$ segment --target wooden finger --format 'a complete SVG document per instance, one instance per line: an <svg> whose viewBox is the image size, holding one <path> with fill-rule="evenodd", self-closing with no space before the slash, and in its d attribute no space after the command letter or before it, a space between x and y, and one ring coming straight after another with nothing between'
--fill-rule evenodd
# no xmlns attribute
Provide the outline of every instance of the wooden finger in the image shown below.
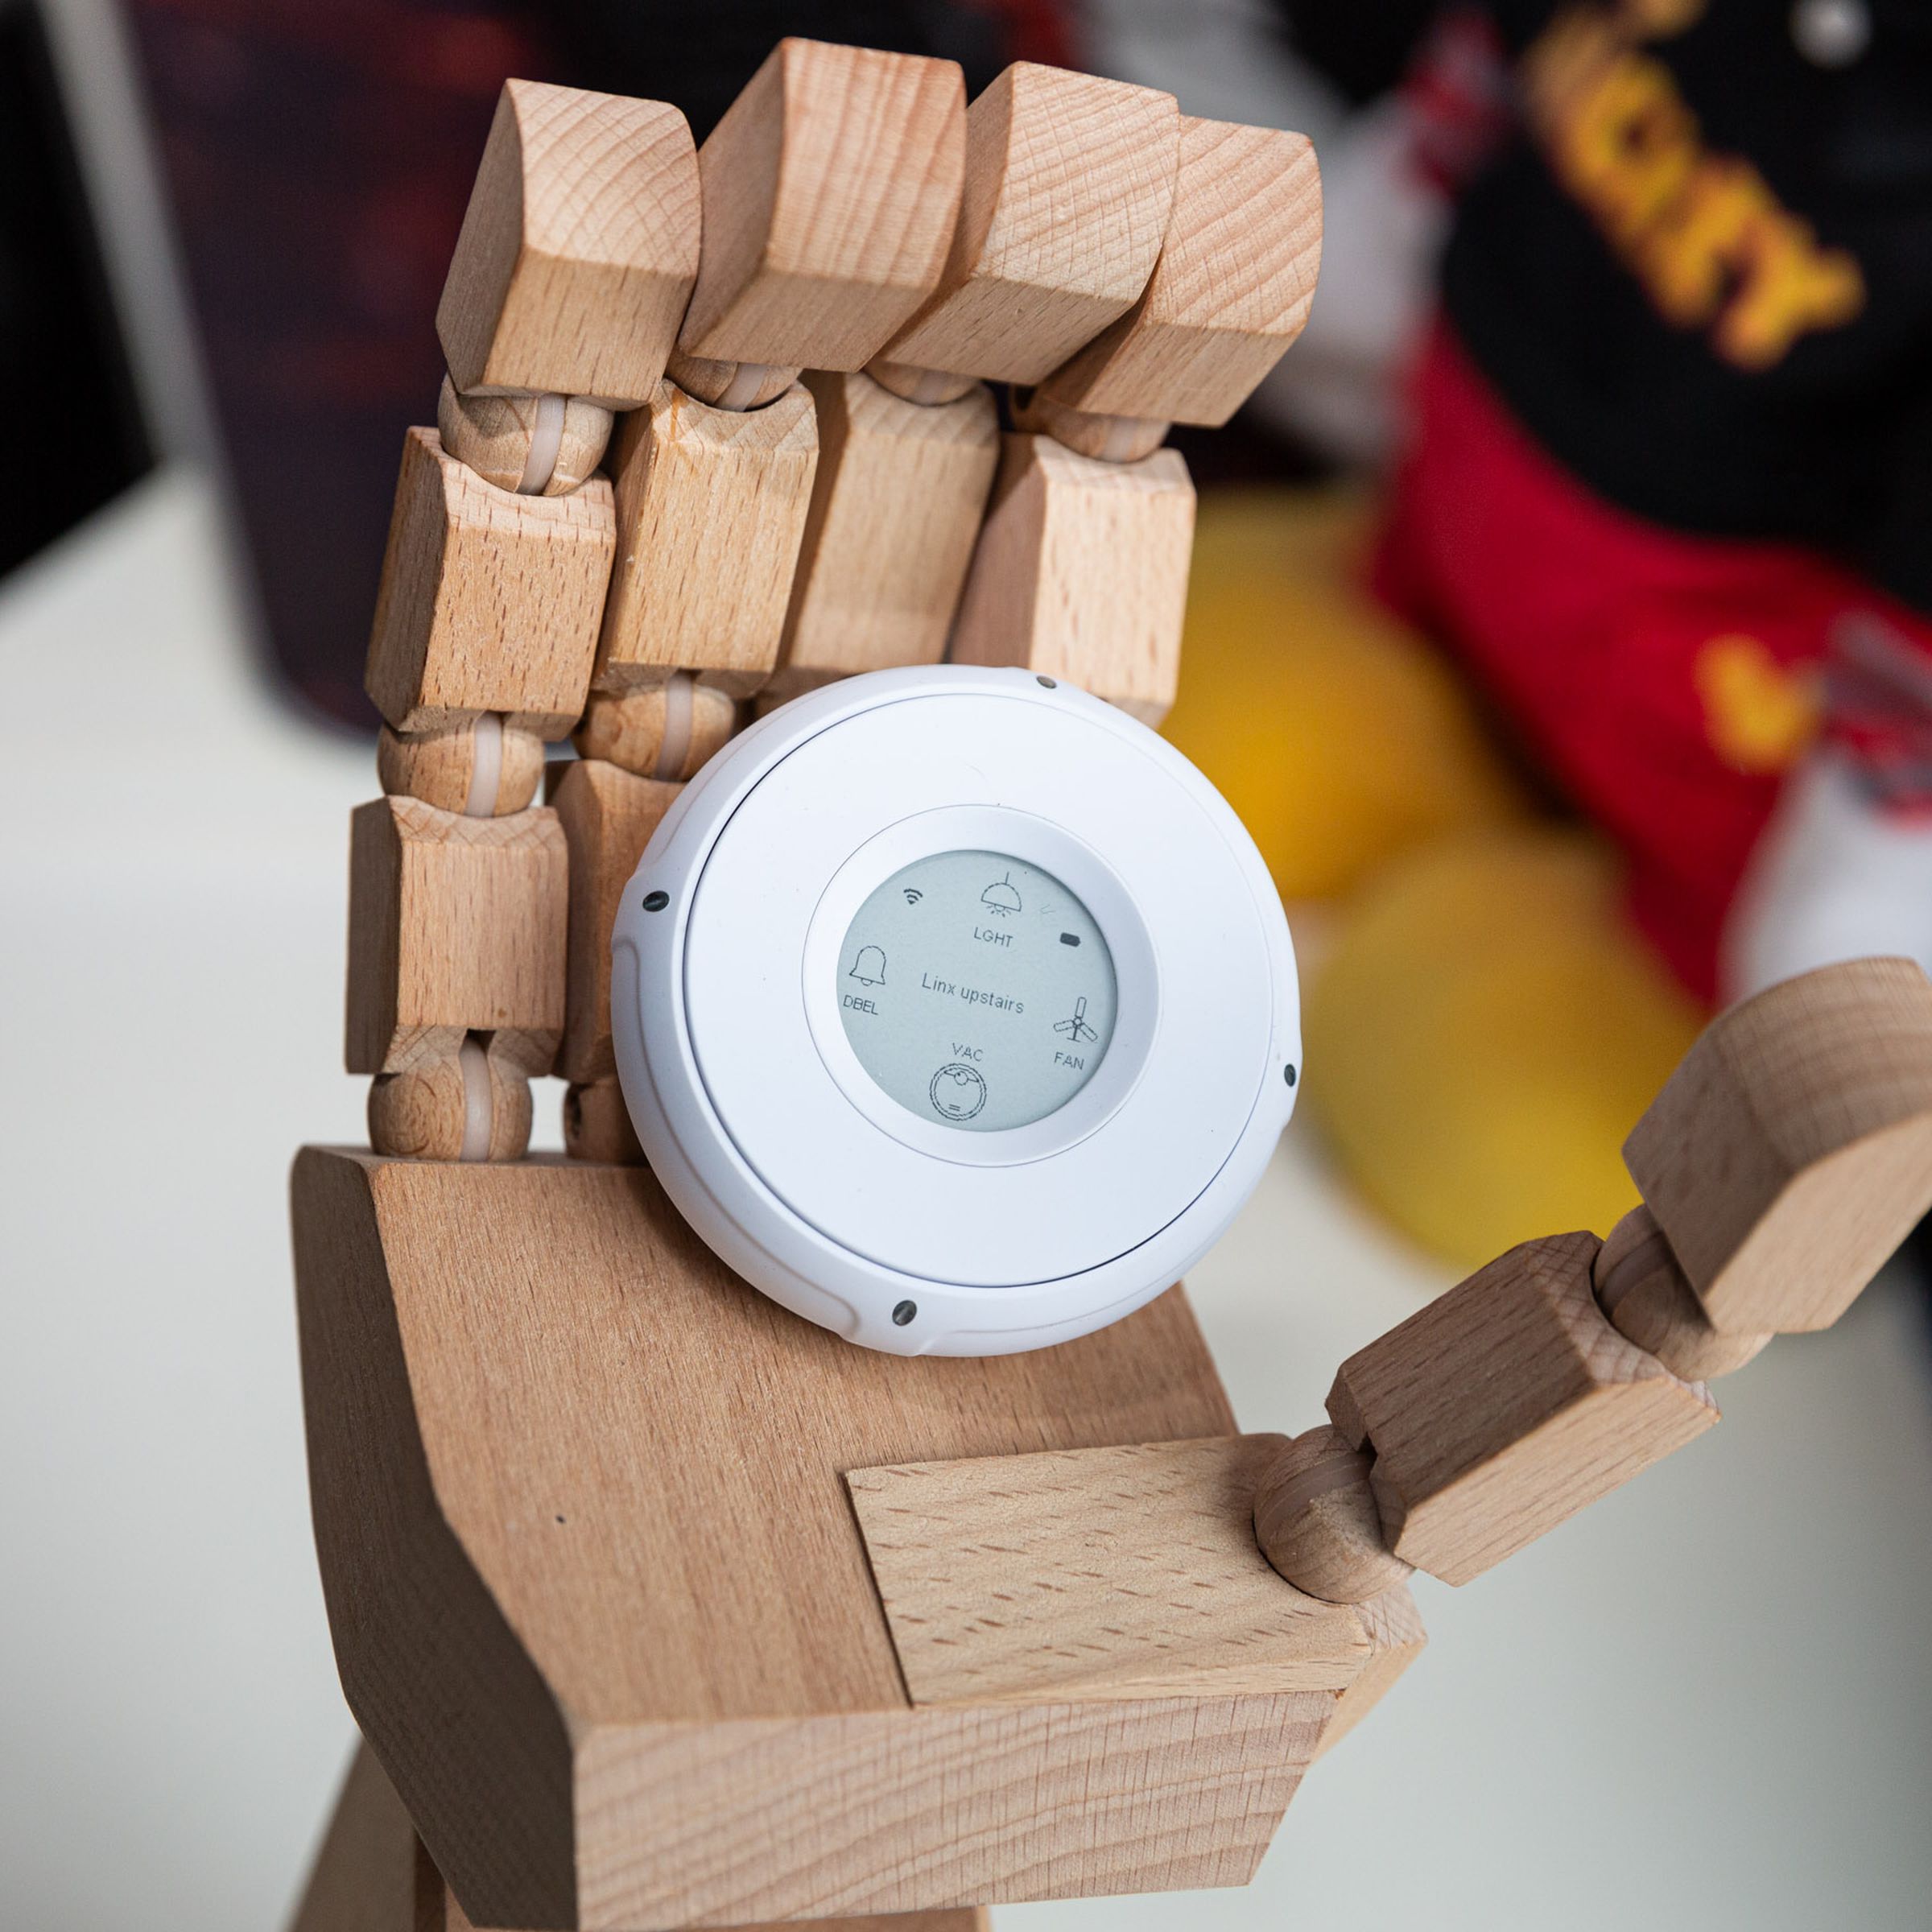
<svg viewBox="0 0 1932 1932"><path fill-rule="evenodd" d="M1311 143L1301 134L1182 116L1173 204L1159 258L1135 304L1039 383L1042 399L1092 415L1220 426L1246 399L1304 327L1315 289L1323 235L1320 177Z"/></svg>
<svg viewBox="0 0 1932 1932"><path fill-rule="evenodd" d="M1154 268L1168 225L1179 147L1179 114L1171 94L1022 61L1007 68L972 104L967 114L965 182L956 226L935 292L881 349L888 364L1035 384L1135 303Z"/></svg>
<svg viewBox="0 0 1932 1932"><path fill-rule="evenodd" d="M1724 1013L1707 1029L1629 1135L1623 1152L1630 1172L1715 1329L1744 1334L1822 1329L1836 1319L1932 1204L1932 985L1911 960L1873 958L1824 968L1772 988Z"/></svg>
<svg viewBox="0 0 1932 1932"><path fill-rule="evenodd" d="M701 233L697 159L685 118L672 106L518 80L506 81L437 312L437 328L456 387L466 392L557 393L618 408L635 407L654 393L697 276Z"/></svg>
<svg viewBox="0 0 1932 1932"><path fill-rule="evenodd" d="M1165 448L1136 464L1112 464L1081 456L1043 437L1018 434L1005 437L1001 467L956 619L949 654L954 663L1021 665L1078 685L1156 724L1171 705L1177 685L1195 500L1183 459Z"/></svg>
<svg viewBox="0 0 1932 1932"><path fill-rule="evenodd" d="M612 452L618 550L592 675L598 691L613 691L663 683L674 671L686 670L735 696L761 687L777 663L794 572L806 524L819 452L812 398L801 385L766 407L748 412L713 408L665 383L647 407L625 418Z"/></svg>
<svg viewBox="0 0 1932 1932"><path fill-rule="evenodd" d="M982 385L952 404L926 407L893 396L863 374L812 374L806 378L818 411L819 460L772 692L784 698L843 675L894 665L935 663L942 658L1000 454L1000 433L993 399Z"/></svg>
<svg viewBox="0 0 1932 1932"><path fill-rule="evenodd" d="M972 391L978 378L894 362L881 356L868 363L865 371L875 382L903 399L930 407L955 402Z"/></svg>
<svg viewBox="0 0 1932 1932"><path fill-rule="evenodd" d="M423 1062L451 1060L470 1032L492 1034L492 1054L530 1074L548 1071L564 1026L567 846L555 812L539 807L503 819L467 818L407 797L385 797L358 808L352 818L347 1060L351 1072L396 1073Z"/></svg>
<svg viewBox="0 0 1932 1932"><path fill-rule="evenodd" d="M561 766L550 798L568 844L569 869L567 1022L557 1068L571 1082L588 1083L613 1076L616 1070L611 1039L611 939L617 907L651 835L679 793L679 785L640 777L609 762L582 758Z"/></svg>
<svg viewBox="0 0 1932 1932"><path fill-rule="evenodd" d="M609 484L596 477L568 495L549 498L502 491L444 451L436 431L416 427L407 433L367 658L365 686L384 717L395 731L414 735L465 724L485 711L502 714L510 727L552 740L566 735L581 715L595 655L617 537Z"/></svg>
<svg viewBox="0 0 1932 1932"><path fill-rule="evenodd" d="M1373 1450L1370 1476L1387 1544L1397 1557L1452 1584L1468 1582L1715 1423L1718 1411L1703 1385L1686 1383L1617 1333L1604 1318L1592 1294L1591 1269L1600 1244L1587 1233L1527 1243L1509 1252L1344 1362L1329 1397L1330 1418L1352 1447Z"/></svg>
<svg viewBox="0 0 1932 1932"><path fill-rule="evenodd" d="M943 263L959 200L964 147L964 83L953 62L790 38L781 42L725 114L700 151L704 237L702 263L677 345L689 355L716 361L836 369L858 369L877 351L934 287Z"/></svg>

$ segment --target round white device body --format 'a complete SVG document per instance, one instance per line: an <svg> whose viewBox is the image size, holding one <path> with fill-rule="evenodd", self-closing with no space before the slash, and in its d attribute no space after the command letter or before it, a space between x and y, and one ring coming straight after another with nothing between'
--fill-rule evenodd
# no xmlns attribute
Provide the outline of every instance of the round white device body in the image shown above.
<svg viewBox="0 0 1932 1932"><path fill-rule="evenodd" d="M903 1354L986 1355L1042 1348L1106 1325L1154 1298L1211 1247L1253 1190L1294 1107L1300 1058L1296 969L1286 923L1264 863L1235 815L1198 771L1148 729L1084 692L1023 671L932 666L859 675L783 705L729 743L685 788L652 837L614 922L613 1026L618 1075L647 1160L670 1196L708 1244L749 1282L784 1306L863 1346Z"/></svg>

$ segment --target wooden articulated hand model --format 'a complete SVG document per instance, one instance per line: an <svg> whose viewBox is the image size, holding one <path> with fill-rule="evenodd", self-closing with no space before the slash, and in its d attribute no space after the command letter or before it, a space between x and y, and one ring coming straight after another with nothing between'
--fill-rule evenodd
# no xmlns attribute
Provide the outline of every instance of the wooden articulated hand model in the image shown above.
<svg viewBox="0 0 1932 1932"><path fill-rule="evenodd" d="M1180 762L1083 692L1154 724L1173 697L1194 498L1166 424L1224 423L1302 327L1320 248L1319 182L1304 138L1187 118L1160 92L1022 64L968 106L951 63L791 40L777 49L700 151L675 107L514 81L500 103L437 320L449 367L433 429L409 431L369 658L384 795L353 817L348 1060L370 1076L370 1150L305 1150L293 1178L299 1300L316 1538L342 1682L365 1737L298 1922L302 1932L581 1927L612 1932L916 1913L906 1932L965 1932L990 1902L1245 1882L1306 1768L1384 1693L1422 1645L1408 1573L1464 1582L1716 1421L1707 1386L1781 1331L1828 1326L1932 1201L1932 985L1903 962L1861 961L1780 986L1715 1022L1633 1132L1625 1153L1645 1202L1604 1241L1574 1233L1517 1248L1341 1365L1324 1426L1294 1439L1240 1435L1179 1286L954 1354L910 1294L873 1334L725 1265L685 1216L702 1185L633 1128L659 1118L614 1016L667 997L639 961L672 961L750 1038L799 980L731 980L675 892L646 889L700 816L753 824L716 781L856 674L962 680L1170 784ZM931 1107L909 1145L991 1189L1004 1133L1055 1162L1137 1103L1108 1071L1155 1022L1106 865L1032 862L1020 836L983 849L960 836L826 943L859 1073L819 1044L857 1111ZM1006 980L947 993L979 1005L915 1092L866 1034L906 982L899 937L952 890L956 860L993 858L974 916L1017 975L1027 906L1047 922L1033 1020L1058 1090L1021 1104L976 1038L1025 1004ZM1290 961L1256 1033L1273 1107L1296 1082ZM568 1158L527 1158L532 1075L562 1075ZM774 840L826 822L825 794L771 821ZM923 762L988 771L1014 747L982 744ZM820 1218L877 1212L857 1170ZM736 886L753 939L766 914L756 865ZM1199 1152L1178 1124L1153 1190ZM770 927L800 897L773 858Z"/></svg>

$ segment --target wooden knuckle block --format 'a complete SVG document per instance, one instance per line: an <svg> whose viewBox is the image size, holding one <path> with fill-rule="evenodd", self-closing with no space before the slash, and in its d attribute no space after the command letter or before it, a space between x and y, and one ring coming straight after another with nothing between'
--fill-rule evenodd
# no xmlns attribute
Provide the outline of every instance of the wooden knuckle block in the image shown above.
<svg viewBox="0 0 1932 1932"><path fill-rule="evenodd" d="M1179 111L1170 93L1022 61L1005 69L967 112L965 180L956 228L935 292L883 350L889 362L1013 382L1037 383L1135 303L1153 271L1169 225L1179 140Z"/></svg>
<svg viewBox="0 0 1932 1932"><path fill-rule="evenodd" d="M773 690L785 697L853 672L941 660L1001 452L997 407L982 385L952 403L930 407L902 400L862 374L813 374L806 378L816 405L819 454Z"/></svg>
<svg viewBox="0 0 1932 1932"><path fill-rule="evenodd" d="M556 814L542 807L499 819L462 817L407 797L385 797L358 808L352 816L347 1063L352 1073L397 1073L423 1061L452 1059L468 1031L493 1033L493 1049L530 1074L547 1072L564 1028L568 851Z"/></svg>
<svg viewBox="0 0 1932 1932"><path fill-rule="evenodd" d="M525 496L500 490L444 452L436 431L415 427L407 433L367 659L365 688L392 729L411 735L465 724L485 711L504 713L507 725L551 740L565 736L583 712L617 541L610 485L599 477L563 497Z"/></svg>
<svg viewBox="0 0 1932 1932"><path fill-rule="evenodd" d="M436 316L438 332L456 387L467 392L555 392L615 408L634 408L653 394L675 340L700 267L700 201L696 155L684 116L670 105L514 79L505 82Z"/></svg>
<svg viewBox="0 0 1932 1932"><path fill-rule="evenodd" d="M1455 1585L1469 1581L1716 1422L1718 1412L1703 1385L1685 1383L1613 1330L1598 1309L1591 1285L1596 1237L1583 1232L1527 1243L1501 1257L1344 1363L1328 1400L1331 1421L1353 1447L1373 1448L1372 1480L1388 1545L1401 1559Z"/></svg>
<svg viewBox="0 0 1932 1932"><path fill-rule="evenodd" d="M1661 1360L1673 1373L1686 1381L1710 1381L1746 1366L1773 1339L1771 1332L1725 1332L1715 1328L1649 1208L1641 1203L1620 1219L1599 1253L1592 1273L1598 1305L1618 1332Z"/></svg>
<svg viewBox="0 0 1932 1932"><path fill-rule="evenodd" d="M1194 524L1195 495L1183 458L1165 448L1134 464L1111 464L1080 456L1044 437L1007 435L1000 470L956 622L949 655L957 663L1018 664L1072 683L1154 724L1166 714L1174 697Z"/></svg>
<svg viewBox="0 0 1932 1932"><path fill-rule="evenodd" d="M545 755L543 741L533 732L505 729L487 716L451 729L412 735L396 733L386 724L378 729L378 779L386 792L416 797L444 811L481 816L503 816L521 811L531 803L543 774Z"/></svg>
<svg viewBox="0 0 1932 1932"><path fill-rule="evenodd" d="M569 1081L584 1084L615 1075L611 1037L611 939L617 906L653 832L679 795L681 786L637 776L613 763L582 759L564 765L550 798L568 847L568 993L565 1030L556 1069Z"/></svg>
<svg viewBox="0 0 1932 1932"><path fill-rule="evenodd" d="M1307 1596L1276 1575L1257 1547L1253 1526L1257 1476L1286 1445L1280 1435L1249 1435L857 1470L846 1477L907 1688L915 1704L1240 1695L1347 1689L1370 1662L1372 1649L1353 1608Z"/></svg>
<svg viewBox="0 0 1932 1932"><path fill-rule="evenodd" d="M1932 1204L1932 988L1918 964L1903 959L1866 959L1825 968L1773 986L1717 1018L1704 1031L1624 1142L1624 1162L1716 1329L1728 1332L1812 1331L1831 1326Z"/></svg>
<svg viewBox="0 0 1932 1932"><path fill-rule="evenodd" d="M661 386L649 407L625 418L613 451L617 557L596 658L594 683L601 691L660 683L676 669L688 669L736 696L761 687L776 663L819 458L818 434L811 395L799 386L765 408L745 413L711 407L668 384Z"/></svg>
<svg viewBox="0 0 1932 1932"><path fill-rule="evenodd" d="M793 39L782 39L720 120L700 150L704 236L703 262L677 345L688 355L713 361L838 369L861 368L933 288L943 264L960 199L965 146L964 79L953 62Z"/></svg>
<svg viewBox="0 0 1932 1932"><path fill-rule="evenodd" d="M739 716L737 701L716 687L696 683L691 673L676 673L662 684L609 693L593 692L572 741L582 759L610 762L639 776L677 782L691 778L735 732Z"/></svg>
<svg viewBox="0 0 1932 1932"><path fill-rule="evenodd" d="M438 395L437 431L445 452L501 489L525 494L545 398L536 395L474 395L460 393L446 375ZM615 422L612 411L576 397L551 396L551 406L561 405L561 419L554 432L554 455L548 457L541 487L530 481L526 493L549 496L570 493L588 480L601 464Z"/></svg>
<svg viewBox="0 0 1932 1932"><path fill-rule="evenodd" d="M345 1695L447 1880L477 1926L700 1927L943 1909L1001 1901L1242 1882L1336 1706L1335 1690L914 1705L908 1697L843 1477L850 1469L1232 1435L1232 1418L1184 1297L1176 1290L1110 1327L1049 1351L990 1358L883 1358L791 1315L738 1280L690 1231L647 1170L538 1158L506 1166L390 1161L349 1150L308 1150L295 1165L293 1208L311 1485L324 1592ZM1356 1655L1339 1613L1305 1611Z"/></svg>
<svg viewBox="0 0 1932 1932"><path fill-rule="evenodd" d="M1321 183L1312 144L1300 134L1183 116L1172 210L1159 258L1136 304L1046 379L1039 391L1046 399L1089 412L1220 427L1250 394L1305 326L1316 285L1323 233Z"/></svg>

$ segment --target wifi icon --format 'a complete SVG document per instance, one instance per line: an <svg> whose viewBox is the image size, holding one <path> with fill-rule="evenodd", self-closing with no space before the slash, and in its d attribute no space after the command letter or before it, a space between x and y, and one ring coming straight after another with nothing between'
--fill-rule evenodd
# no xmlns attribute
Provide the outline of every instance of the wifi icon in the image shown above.
<svg viewBox="0 0 1932 1932"><path fill-rule="evenodd" d="M916 905L924 895L921 890L915 888L907 887L902 889L902 895L905 902L909 906Z"/></svg>

